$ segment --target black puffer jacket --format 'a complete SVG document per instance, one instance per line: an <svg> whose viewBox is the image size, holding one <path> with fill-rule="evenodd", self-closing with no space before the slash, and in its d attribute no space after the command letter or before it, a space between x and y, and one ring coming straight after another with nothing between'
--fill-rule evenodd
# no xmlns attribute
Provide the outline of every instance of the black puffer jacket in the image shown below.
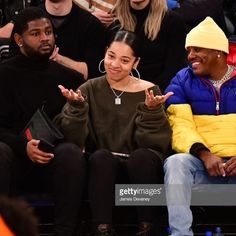
<svg viewBox="0 0 236 236"><path fill-rule="evenodd" d="M224 10L226 15L229 19L233 25L234 27L234 31L233 33L235 36L236 32L236 1L234 0L224 0Z"/></svg>
<svg viewBox="0 0 236 236"><path fill-rule="evenodd" d="M224 19L223 6L223 0L181 0L180 3L180 8L176 9L176 11L180 13L186 23L187 27L188 32L189 31L208 16L212 17L214 20L221 28L226 34L228 34L225 21Z"/></svg>

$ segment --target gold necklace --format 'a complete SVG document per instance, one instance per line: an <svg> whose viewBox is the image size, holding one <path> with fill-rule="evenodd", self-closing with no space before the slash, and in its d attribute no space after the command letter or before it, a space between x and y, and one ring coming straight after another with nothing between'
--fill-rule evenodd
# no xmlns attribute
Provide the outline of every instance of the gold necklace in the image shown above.
<svg viewBox="0 0 236 236"><path fill-rule="evenodd" d="M118 95L117 94L111 86L110 87L112 91L115 96L115 105L121 105L121 97L128 87L130 83L130 79L131 81L130 77L129 80L123 91Z"/></svg>

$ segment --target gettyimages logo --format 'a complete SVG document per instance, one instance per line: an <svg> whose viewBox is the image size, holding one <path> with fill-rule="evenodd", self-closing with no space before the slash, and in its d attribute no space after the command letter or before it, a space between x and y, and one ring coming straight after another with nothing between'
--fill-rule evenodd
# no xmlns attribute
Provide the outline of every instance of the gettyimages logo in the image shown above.
<svg viewBox="0 0 236 236"><path fill-rule="evenodd" d="M165 200L164 189L163 185L148 185L150 184L145 185L123 184L125 185L118 184L116 186L116 202L115 200L116 205L165 205Z"/></svg>
<svg viewBox="0 0 236 236"><path fill-rule="evenodd" d="M118 185L117 183L115 190L115 204L122 206L139 206L143 205L148 206L166 206L166 202L168 205L189 206L189 205L196 206L236 206L236 184L196 184L192 185L186 184L180 184L160 185L150 184L142 185L134 184ZM192 191L188 192L189 188Z"/></svg>

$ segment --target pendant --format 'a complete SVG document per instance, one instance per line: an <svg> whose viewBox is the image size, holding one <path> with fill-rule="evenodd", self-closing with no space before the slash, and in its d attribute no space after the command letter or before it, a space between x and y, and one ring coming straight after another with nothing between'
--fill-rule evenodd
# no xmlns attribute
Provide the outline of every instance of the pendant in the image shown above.
<svg viewBox="0 0 236 236"><path fill-rule="evenodd" d="M120 105L121 104L121 100L118 96L116 99L115 97L115 105Z"/></svg>

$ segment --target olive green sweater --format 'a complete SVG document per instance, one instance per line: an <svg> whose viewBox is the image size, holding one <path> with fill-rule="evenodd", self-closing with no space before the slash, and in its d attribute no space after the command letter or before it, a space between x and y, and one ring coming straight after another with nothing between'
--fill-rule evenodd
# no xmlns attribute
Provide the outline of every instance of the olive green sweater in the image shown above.
<svg viewBox="0 0 236 236"><path fill-rule="evenodd" d="M171 129L167 120L166 115L162 106L153 110L148 109L144 104L145 98L145 91L133 92L124 92L121 97L121 105L115 105L115 96L110 87L105 76L94 79L89 80L80 87L82 94L86 97L86 101L81 103L67 103L60 114L56 118L56 123L58 124L68 141L73 142L82 147L85 146L87 151L93 151L97 149L106 149L115 152L125 153L129 154L134 150L138 148L148 148L158 153L161 158L164 157L170 142L171 136ZM154 86L151 88L156 94L160 93L158 86ZM118 96L122 91L113 90Z"/></svg>

